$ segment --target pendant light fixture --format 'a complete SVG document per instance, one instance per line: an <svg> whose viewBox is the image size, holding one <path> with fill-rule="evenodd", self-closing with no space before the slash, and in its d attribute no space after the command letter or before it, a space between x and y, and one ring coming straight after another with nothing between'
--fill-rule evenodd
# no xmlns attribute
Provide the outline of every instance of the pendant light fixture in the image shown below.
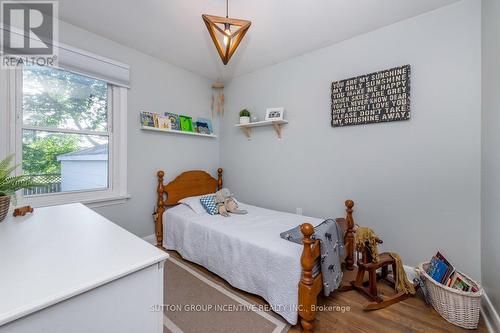
<svg viewBox="0 0 500 333"><path fill-rule="evenodd" d="M227 64L251 25L251 21L229 18L228 15L228 0L226 0L226 17L222 17L203 14L202 17L224 65L228 65Z"/></svg>

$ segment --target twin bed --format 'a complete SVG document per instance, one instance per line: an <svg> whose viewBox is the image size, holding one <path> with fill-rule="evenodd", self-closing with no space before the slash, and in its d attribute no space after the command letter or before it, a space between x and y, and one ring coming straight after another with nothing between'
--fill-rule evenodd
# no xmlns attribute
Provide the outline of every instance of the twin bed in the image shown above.
<svg viewBox="0 0 500 333"><path fill-rule="evenodd" d="M158 171L157 202L157 211L155 217L155 223L157 246L164 249L175 250L185 259L203 266L223 278L235 287L262 297L269 303L273 310L284 318L291 324L296 324L299 316L304 332L313 332L317 297L322 289L322 273L312 273L320 258L319 241L311 239L314 230L313 225L320 224L322 220L262 208L240 203L240 208L248 210L248 215L232 215L228 218L218 215L196 212L187 205L178 203L184 199L212 193L223 187L222 175L223 170L219 168L217 180L204 171L188 171L181 174L171 182L164 185L164 171ZM347 217L336 219L344 233L344 241L346 253L344 268L349 270L353 270L354 232L354 222L352 216L353 201L346 201ZM304 236L303 246L280 238L280 233L299 225Z"/></svg>

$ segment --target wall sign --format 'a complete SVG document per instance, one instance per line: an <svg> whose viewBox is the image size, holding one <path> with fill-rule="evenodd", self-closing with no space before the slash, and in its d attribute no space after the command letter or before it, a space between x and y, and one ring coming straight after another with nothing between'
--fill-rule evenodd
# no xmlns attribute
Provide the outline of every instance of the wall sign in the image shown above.
<svg viewBox="0 0 500 333"><path fill-rule="evenodd" d="M403 66L339 81L333 82L331 88L331 125L334 127L404 120L410 119L410 65Z"/></svg>

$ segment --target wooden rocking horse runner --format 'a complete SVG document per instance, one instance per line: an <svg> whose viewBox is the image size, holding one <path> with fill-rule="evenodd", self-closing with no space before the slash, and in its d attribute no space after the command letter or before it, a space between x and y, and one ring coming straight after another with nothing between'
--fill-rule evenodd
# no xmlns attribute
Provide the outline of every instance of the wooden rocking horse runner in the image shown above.
<svg viewBox="0 0 500 333"><path fill-rule="evenodd" d="M385 252L378 255L378 250L377 245L383 243L370 228L360 227L356 230L355 242L357 251L362 254L362 259L358 261L358 270L356 280L350 282L350 285L342 287L341 291L356 290L360 292L373 301L365 306L364 310L373 310L380 309L406 299L415 293L417 286L408 281L400 256L396 253ZM380 278L395 287L396 294L390 297L384 299L378 294L377 287L377 282ZM388 267L392 265L392 270L393 280L388 278ZM368 287L363 281L366 272L369 276ZM377 270L381 268L381 274L377 274Z"/></svg>

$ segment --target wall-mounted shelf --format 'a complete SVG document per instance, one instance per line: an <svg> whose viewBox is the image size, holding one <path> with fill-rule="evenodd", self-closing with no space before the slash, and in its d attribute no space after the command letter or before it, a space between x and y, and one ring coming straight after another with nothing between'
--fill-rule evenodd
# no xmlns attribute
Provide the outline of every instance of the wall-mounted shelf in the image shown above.
<svg viewBox="0 0 500 333"><path fill-rule="evenodd" d="M189 132L174 130L159 128L147 126L142 126L141 124L141 129L144 130L155 131L169 133L184 135L188 135L195 136L213 138L217 138L217 135L213 134L205 134L193 132Z"/></svg>
<svg viewBox="0 0 500 333"><path fill-rule="evenodd" d="M238 127L242 129L248 139L252 138L251 137L251 128L253 127L268 126L273 126L279 139L283 138L282 137L281 130L283 125L288 123L288 121L284 120L266 120L268 121L263 121L253 122L246 124L236 124L235 127Z"/></svg>

